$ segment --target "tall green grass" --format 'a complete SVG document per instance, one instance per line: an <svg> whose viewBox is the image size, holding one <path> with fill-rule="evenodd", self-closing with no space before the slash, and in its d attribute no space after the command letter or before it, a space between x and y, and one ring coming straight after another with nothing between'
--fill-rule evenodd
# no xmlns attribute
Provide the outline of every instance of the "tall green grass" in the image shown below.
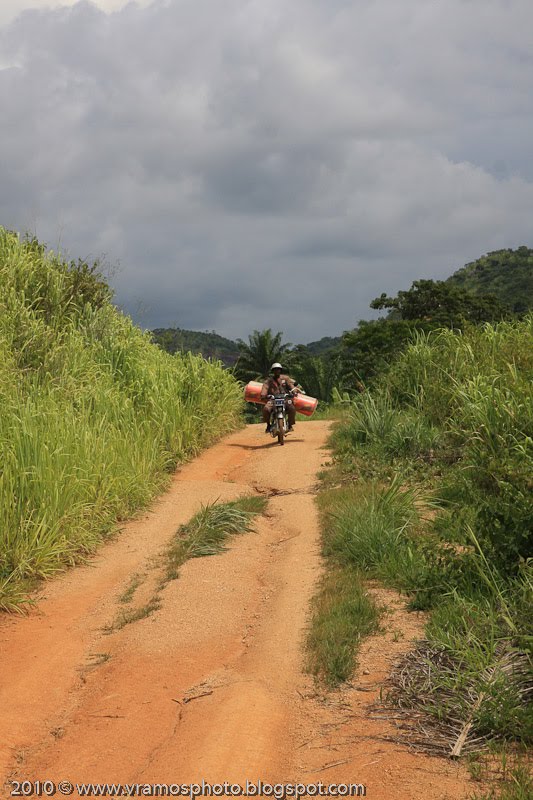
<svg viewBox="0 0 533 800"><path fill-rule="evenodd" d="M70 264L36 243L21 241L17 235L0 228L0 453L0 609L18 608L33 580L51 575L91 551L116 523L147 503L165 484L167 473L238 423L242 406L240 386L222 366L191 355L169 356L151 343L150 338L112 305L106 284L84 264Z"/></svg>
<svg viewBox="0 0 533 800"><path fill-rule="evenodd" d="M351 487L338 489L330 499L324 530L325 548L343 563L406 593L411 608L432 611L426 631L429 651L438 655L428 668L432 680L421 687L413 677L413 707L442 719L468 719L475 697L483 698L473 717L473 729L479 737L533 741L531 630L533 602L533 315L523 320L453 332L448 330L419 335L367 394L354 398L350 412L337 426L332 439L341 481L353 482Z"/></svg>
<svg viewBox="0 0 533 800"><path fill-rule="evenodd" d="M533 555L533 314L521 321L473 328L462 333L446 330L425 334L420 333L377 385L374 392L356 399L347 421L336 432L335 445L340 455L358 457L364 452L366 457L403 470L408 459L420 458L422 464L437 464L439 492L450 504L448 523L457 540L468 544L470 527L492 560L502 569L511 573L517 570L521 559Z"/></svg>
<svg viewBox="0 0 533 800"><path fill-rule="evenodd" d="M533 715L527 701L531 693L531 674L527 655L532 648L531 623L533 616L533 562L524 562L516 577L509 578L490 563L473 534L471 547L458 549L443 541L431 530L431 503L417 490L407 488L397 480L388 485L365 479L348 488L325 491L321 502L325 509L323 536L327 573L318 594L309 639L312 667L328 686L350 677L361 637L375 629L364 586L363 577L376 579L405 593L410 609L432 611L426 630L428 641L411 661L414 671L427 662L425 652L429 647L437 656L427 669L422 669L423 687L415 674L410 696L402 696L402 704L440 720L468 719L474 697L485 695L474 719L475 734L497 739L533 740ZM516 656L519 671L509 659Z"/></svg>

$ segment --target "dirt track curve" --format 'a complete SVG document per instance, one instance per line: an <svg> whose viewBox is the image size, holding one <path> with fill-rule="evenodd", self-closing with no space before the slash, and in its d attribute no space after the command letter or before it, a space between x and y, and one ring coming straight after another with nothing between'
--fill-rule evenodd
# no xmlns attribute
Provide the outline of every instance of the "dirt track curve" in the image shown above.
<svg viewBox="0 0 533 800"><path fill-rule="evenodd" d="M8 798L7 778L140 783L205 781L330 782L365 783L370 798L463 798L471 788L460 765L415 754L382 739L390 723L367 718L368 704L375 698L392 662L421 631L422 621L405 613L396 596L380 589L380 599L389 606L384 633L369 640L362 651L360 672L350 687L323 697L303 670L303 645L310 603L320 573L319 530L313 495L317 473L326 459L327 422L301 422L283 449L264 435L262 426L251 426L232 435L177 472L169 491L143 516L126 524L118 537L104 545L88 565L79 567L44 585L36 609L25 617L0 617L0 775L0 796ZM161 610L107 635L104 630L116 617L120 598L135 573L146 576L134 599L141 605L148 596L153 565L176 528L198 510L201 503L231 499L254 491L270 495L266 514L258 520L255 532L234 538L225 553L187 562L181 569L179 579L165 586Z"/></svg>

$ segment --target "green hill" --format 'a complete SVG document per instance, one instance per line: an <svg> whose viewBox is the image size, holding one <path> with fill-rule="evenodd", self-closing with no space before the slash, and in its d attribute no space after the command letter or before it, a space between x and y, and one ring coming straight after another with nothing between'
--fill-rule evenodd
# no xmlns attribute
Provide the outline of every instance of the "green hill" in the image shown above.
<svg viewBox="0 0 533 800"><path fill-rule="evenodd" d="M533 308L533 249L521 245L516 250L508 249L491 252L458 270L445 281L419 281L420 288L426 287L426 292L448 295L453 292L451 285L471 293L470 305L478 303L477 298L487 295L493 295L508 309L519 314ZM233 367L239 359L239 344L212 331L195 331L178 328L157 328L152 331L152 340L164 350L172 354L179 352L190 352L221 361L226 367ZM298 345L293 351L306 350L310 356L327 359L346 343L342 336L335 337L327 336L303 345ZM392 345L401 328L385 328L381 320L368 323L360 323L361 339L365 339L364 348L367 353L369 335L373 340L378 339L378 352L382 347L381 337L384 333ZM397 309L393 308L389 312L388 321L393 322L402 318ZM370 362L382 363L371 348L369 358ZM404 343L404 330L398 341L399 347ZM408 297L412 291L398 294ZM388 299L383 295L378 301L383 302ZM423 312L422 317L427 320L427 314Z"/></svg>
<svg viewBox="0 0 533 800"><path fill-rule="evenodd" d="M157 328L152 331L153 342L167 352L173 354L177 352L189 352L200 354L204 357L222 361L229 368L235 364L239 356L239 352L237 343L218 334L214 331L208 332L195 331L178 328Z"/></svg>
<svg viewBox="0 0 533 800"><path fill-rule="evenodd" d="M342 341L342 336L336 337L322 337L320 340L311 342L305 346L312 355L324 355L329 352L334 350L339 347Z"/></svg>
<svg viewBox="0 0 533 800"><path fill-rule="evenodd" d="M522 313L533 308L533 250L525 246L520 246L516 250L508 249L491 252L468 264L454 273L447 281L480 295L493 294L502 302L508 305L510 309L516 313Z"/></svg>

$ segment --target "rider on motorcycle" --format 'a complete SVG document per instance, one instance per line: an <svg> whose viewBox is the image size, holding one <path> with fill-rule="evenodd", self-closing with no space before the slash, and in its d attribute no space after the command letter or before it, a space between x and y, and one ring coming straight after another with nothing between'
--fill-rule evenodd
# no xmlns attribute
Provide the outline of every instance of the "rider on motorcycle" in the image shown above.
<svg viewBox="0 0 533 800"><path fill-rule="evenodd" d="M297 383L287 375L282 374L282 365L277 362L272 365L271 369L272 375L267 378L264 383L261 392L261 397L264 399L272 395L278 395L293 392L298 393ZM263 420L266 424L266 433L270 433L270 419L273 408L273 401L269 399L263 407ZM287 413L289 425L289 431L293 430L295 424L296 412L293 403L287 405Z"/></svg>

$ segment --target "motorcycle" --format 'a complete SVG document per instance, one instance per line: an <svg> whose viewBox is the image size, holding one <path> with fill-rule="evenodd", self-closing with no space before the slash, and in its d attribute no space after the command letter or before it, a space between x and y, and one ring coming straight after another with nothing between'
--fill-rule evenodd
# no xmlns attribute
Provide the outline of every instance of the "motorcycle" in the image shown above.
<svg viewBox="0 0 533 800"><path fill-rule="evenodd" d="M277 437L279 445L284 445L284 440L286 435L289 431L289 426L287 410L288 405L292 404L294 393L290 393L277 395L269 395L267 399L273 402L273 406L270 418L270 432L273 438Z"/></svg>

